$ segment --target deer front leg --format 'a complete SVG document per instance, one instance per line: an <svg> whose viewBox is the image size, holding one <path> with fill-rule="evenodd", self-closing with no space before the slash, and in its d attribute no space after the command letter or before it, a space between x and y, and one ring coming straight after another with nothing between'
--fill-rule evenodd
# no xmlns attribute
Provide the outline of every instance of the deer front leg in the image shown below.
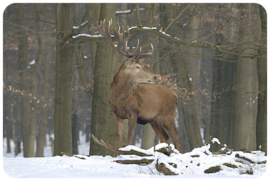
<svg viewBox="0 0 270 181"><path fill-rule="evenodd" d="M123 131L123 119L120 118L114 114L116 120L117 128L117 151L121 146Z"/></svg>
<svg viewBox="0 0 270 181"><path fill-rule="evenodd" d="M137 119L137 115L135 116L136 115L132 115L130 119L129 129L128 136L128 141L129 145L132 145L133 138L135 129L136 127Z"/></svg>

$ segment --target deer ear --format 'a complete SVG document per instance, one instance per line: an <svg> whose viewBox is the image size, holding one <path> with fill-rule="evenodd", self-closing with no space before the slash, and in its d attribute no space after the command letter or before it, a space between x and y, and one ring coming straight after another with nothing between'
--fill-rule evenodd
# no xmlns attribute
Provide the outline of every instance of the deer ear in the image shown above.
<svg viewBox="0 0 270 181"><path fill-rule="evenodd" d="M133 56L132 58L127 59L124 63L124 66L127 68L129 68L132 64L134 60Z"/></svg>

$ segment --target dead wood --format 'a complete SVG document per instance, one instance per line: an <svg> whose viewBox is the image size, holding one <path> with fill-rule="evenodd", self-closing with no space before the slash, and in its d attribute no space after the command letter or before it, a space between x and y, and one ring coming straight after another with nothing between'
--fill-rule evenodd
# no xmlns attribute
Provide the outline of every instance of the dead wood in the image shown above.
<svg viewBox="0 0 270 181"><path fill-rule="evenodd" d="M78 158L84 160L86 160L86 158L77 156L75 155L73 155L69 153L61 152L62 155L66 155L72 157Z"/></svg>
<svg viewBox="0 0 270 181"><path fill-rule="evenodd" d="M118 155L120 154L120 152L116 150L113 146L105 142L101 139L102 140L98 140L92 133L92 137L95 142L102 146L104 146L112 151Z"/></svg>
<svg viewBox="0 0 270 181"><path fill-rule="evenodd" d="M143 158L145 159L135 160L117 160L114 162L125 164L149 164L153 162L155 160L153 159L147 159Z"/></svg>
<svg viewBox="0 0 270 181"><path fill-rule="evenodd" d="M210 136L208 143L205 145L211 144L209 145L213 145L215 144L221 146L221 149L218 151L211 154L215 155L220 154L224 154L231 155L233 151L233 149L227 148L229 147L225 144L214 142L212 140L212 136Z"/></svg>
<svg viewBox="0 0 270 181"><path fill-rule="evenodd" d="M108 143L107 143L101 139L102 140L98 140L92 133L92 137L95 142L102 146L105 146L106 147L118 155L122 154L123 155L130 155L145 156L154 156L152 155L146 154L142 152L137 151L132 149L128 151L126 151L116 150L113 146Z"/></svg>
<svg viewBox="0 0 270 181"><path fill-rule="evenodd" d="M222 168L218 165L219 166L214 166L209 168L204 171L204 173L208 173L207 174L211 173L215 173L220 171L221 169Z"/></svg>
<svg viewBox="0 0 270 181"><path fill-rule="evenodd" d="M175 173L169 169L168 169L164 163L158 163L158 159L157 162L155 165L155 166L157 170L158 171L166 175L179 175Z"/></svg>

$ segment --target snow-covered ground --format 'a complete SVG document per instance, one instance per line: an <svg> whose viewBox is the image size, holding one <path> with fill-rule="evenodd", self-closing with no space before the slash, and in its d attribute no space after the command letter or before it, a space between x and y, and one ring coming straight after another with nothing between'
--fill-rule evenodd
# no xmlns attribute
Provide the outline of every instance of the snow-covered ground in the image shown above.
<svg viewBox="0 0 270 181"><path fill-rule="evenodd" d="M39 158L23 158L21 153L16 158L13 153L6 154L6 150L5 141L4 139L3 156L3 166L1 175L5 175L5 178L9 179L16 178L99 178L180 178L235 178L257 178L261 179L266 178L270 174L265 174L267 164L246 163L248 162L235 157L237 153L241 156L245 156L255 162L264 162L267 158L262 151L256 151L252 153L234 152L229 155L224 154L220 155L213 155L209 150L209 145L194 149L193 151L183 154L179 153L177 150L169 156L163 154L158 152L154 152L153 147L146 151L134 146L128 146L122 149L126 150L133 149L148 153L154 155L149 157L144 157L147 159L155 159L150 165L124 164L116 163L115 160L139 159L143 158L135 155L121 155L117 157L105 156L92 156L90 157L84 156L89 154L89 143L83 143L84 138L81 134L81 143L79 146L79 156L86 159L80 159L75 157L63 156L58 156L52 157L50 146L45 148L45 157ZM166 176L156 170L155 164L158 159L158 163L163 163L174 172L180 175L172 176ZM220 164L221 170L218 172L210 174L203 173L206 169ZM238 166L238 168L231 168L222 164L224 163L229 163ZM254 175L242 174L247 171L252 171ZM175 168L167 163L175 163L178 167ZM156 148L164 146L165 142L156 146ZM238 162L240 160L246 164ZM197 154L197 158L193 156Z"/></svg>

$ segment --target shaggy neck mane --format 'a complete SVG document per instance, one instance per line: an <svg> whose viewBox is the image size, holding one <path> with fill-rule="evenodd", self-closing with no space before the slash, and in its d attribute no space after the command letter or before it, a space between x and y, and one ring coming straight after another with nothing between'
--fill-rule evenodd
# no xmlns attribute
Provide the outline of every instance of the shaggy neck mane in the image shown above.
<svg viewBox="0 0 270 181"><path fill-rule="evenodd" d="M115 75L111 84L110 91L110 98L111 102L115 104L120 103L123 105L128 101L130 97L133 93L134 89L135 88L137 84L135 82L131 81L131 79L128 75L124 73L124 66L123 64L116 75Z"/></svg>

